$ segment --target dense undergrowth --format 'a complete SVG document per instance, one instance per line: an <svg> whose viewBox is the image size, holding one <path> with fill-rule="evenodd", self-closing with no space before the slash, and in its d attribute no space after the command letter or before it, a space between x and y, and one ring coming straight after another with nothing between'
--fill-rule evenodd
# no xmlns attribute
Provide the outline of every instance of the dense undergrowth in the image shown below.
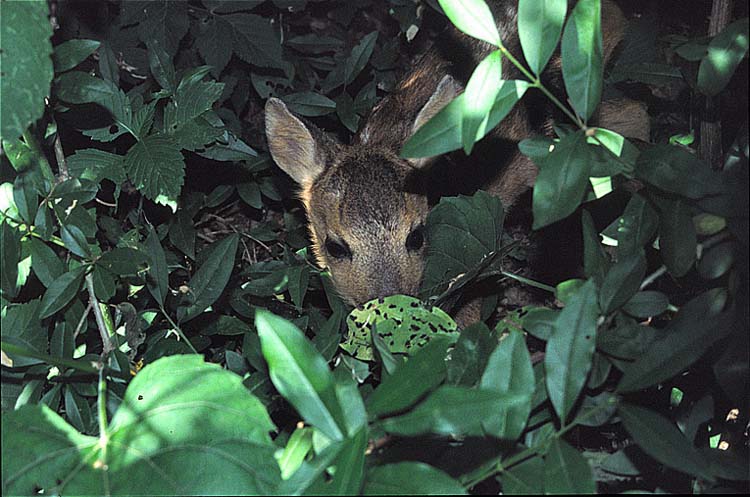
<svg viewBox="0 0 750 497"><path fill-rule="evenodd" d="M718 36L705 37L708 11L686 12L674 2L633 2L623 6L632 24L607 71L601 64L598 0L580 0L565 20L565 1L520 1L523 53L496 52L477 68L477 83L413 137L403 153L415 156L471 147L524 94L543 91L538 75L560 44L567 98L557 102L572 119L555 126L555 136L534 136L519 145L541 170L534 192L516 208L508 225L500 201L484 193L441 200L428 217L429 256L422 303L399 295L351 311L309 255L304 216L290 181L274 165L265 149L262 108L270 96L345 140L449 22L433 0L116 1L2 2L2 142L0 198L2 341L2 486L4 494L113 494L400 493L660 491L689 492L748 491L748 248L747 7L742 5ZM651 143L637 144L586 123L602 96L646 100L653 121ZM482 1L440 1L451 21L471 35L497 44L497 34ZM447 312L459 295L480 288L483 322L460 329ZM720 123L723 155L711 164L699 157L700 120ZM499 64L520 64L525 80L498 83Z"/></svg>

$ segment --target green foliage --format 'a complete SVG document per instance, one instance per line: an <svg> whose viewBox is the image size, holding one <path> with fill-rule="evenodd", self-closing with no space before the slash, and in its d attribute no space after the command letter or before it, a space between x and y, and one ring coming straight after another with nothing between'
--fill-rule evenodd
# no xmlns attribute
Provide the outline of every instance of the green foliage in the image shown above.
<svg viewBox="0 0 750 497"><path fill-rule="evenodd" d="M671 124L697 93L738 102L736 83L746 74L747 18L734 21L715 37L666 37L644 18L634 22L610 68L602 67L601 1L519 1L520 54L504 38L484 1L288 1L118 1L86 12L58 1L54 44L46 2L2 2L2 148L0 168L0 317L2 321L2 494L169 495L239 494L590 493L601 491L748 491L747 438L741 435L748 395L748 129L722 114L726 163L710 164L699 158L694 130ZM571 120L555 122L554 135L527 137L517 148L540 169L529 206L520 201L509 214L498 199L484 192L437 200L425 222L426 267L419 297L388 296L352 309L338 297L328 273L316 267L296 194L265 151L261 108L268 97L280 97L294 112L341 136L355 132L374 105L392 90L422 43L405 50L415 35L433 39L447 21L490 46L459 95L412 135L401 151L403 157L430 157L463 148L452 167L473 167L460 161L524 99L544 98ZM631 141L611 130L590 126L602 95L628 94L626 80L659 101L666 85L683 85L647 144ZM538 253L532 228L553 239L572 229L582 252ZM555 280L535 281L535 265L564 265L580 268ZM548 78L550 60L562 63L562 79ZM740 408L739 422L726 417L732 408ZM703 15L690 27L703 30Z"/></svg>

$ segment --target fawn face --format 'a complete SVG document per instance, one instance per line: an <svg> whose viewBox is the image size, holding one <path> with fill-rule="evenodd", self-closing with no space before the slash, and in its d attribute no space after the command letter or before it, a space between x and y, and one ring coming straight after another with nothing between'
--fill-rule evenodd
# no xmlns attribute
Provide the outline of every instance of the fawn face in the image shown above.
<svg viewBox="0 0 750 497"><path fill-rule="evenodd" d="M425 261L426 240L423 225L429 209L427 198L423 191L422 168L428 161L399 158L394 143L403 143L403 136L388 145L383 143L373 144L364 139L353 145L340 144L314 126L306 124L290 112L281 100L271 98L266 105L266 132L271 153L276 162L300 187L300 197L306 209L313 252L320 267L329 269L335 286L341 297L355 306L375 298L398 293L416 295L421 283ZM414 129L430 118L457 93L450 78L437 90L440 96L427 103L414 121Z"/></svg>

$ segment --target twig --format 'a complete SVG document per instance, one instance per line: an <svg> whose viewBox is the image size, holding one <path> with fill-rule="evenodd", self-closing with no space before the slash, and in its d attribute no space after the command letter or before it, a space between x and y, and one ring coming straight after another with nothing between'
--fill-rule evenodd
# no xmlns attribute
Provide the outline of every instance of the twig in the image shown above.
<svg viewBox="0 0 750 497"><path fill-rule="evenodd" d="M58 181L61 182L66 180L70 178L66 160L62 146L59 132L59 128L55 134L54 146L54 150L58 166Z"/></svg>
<svg viewBox="0 0 750 497"><path fill-rule="evenodd" d="M103 344L103 349L102 356L105 356L111 352L114 348L111 343L108 331L97 299L95 295L93 279L92 273L88 273L85 278L86 285L89 295L89 304L93 309L97 324Z"/></svg>

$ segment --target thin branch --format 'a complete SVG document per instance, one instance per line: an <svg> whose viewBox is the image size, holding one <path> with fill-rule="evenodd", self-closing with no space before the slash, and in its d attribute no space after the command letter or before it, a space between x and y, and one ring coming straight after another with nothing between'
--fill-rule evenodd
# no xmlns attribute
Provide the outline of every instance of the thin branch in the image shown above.
<svg viewBox="0 0 750 497"><path fill-rule="evenodd" d="M111 342L107 328L98 301L95 296L94 286L92 273L88 273L85 278L86 285L89 295L89 303L93 310L102 341L103 345L103 349L102 356L105 356L115 349Z"/></svg>

